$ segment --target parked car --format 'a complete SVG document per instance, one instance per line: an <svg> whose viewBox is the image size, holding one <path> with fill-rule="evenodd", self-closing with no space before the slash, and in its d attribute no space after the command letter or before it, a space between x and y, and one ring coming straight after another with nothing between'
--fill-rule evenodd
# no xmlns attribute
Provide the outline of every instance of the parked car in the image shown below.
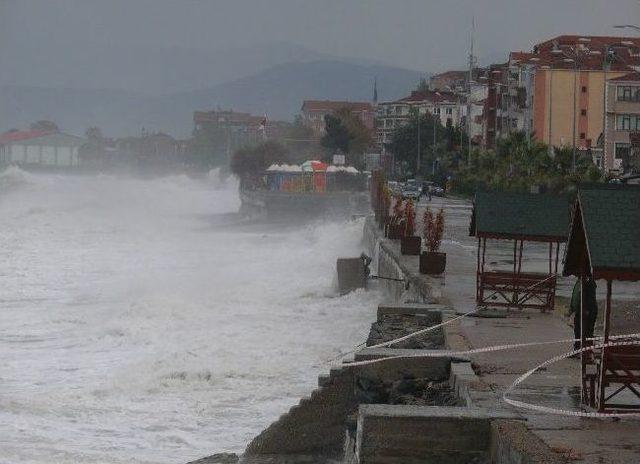
<svg viewBox="0 0 640 464"><path fill-rule="evenodd" d="M420 200L421 193L420 190L417 185L407 185L402 191L402 198L405 200L410 199L416 202Z"/></svg>
<svg viewBox="0 0 640 464"><path fill-rule="evenodd" d="M392 194L393 195L397 195L401 194L402 188L398 182L394 181L388 181L388 186Z"/></svg>
<svg viewBox="0 0 640 464"><path fill-rule="evenodd" d="M443 188L439 186L435 185L434 185L432 186L431 187L431 191L432 195L440 197L443 197L445 194L445 192Z"/></svg>

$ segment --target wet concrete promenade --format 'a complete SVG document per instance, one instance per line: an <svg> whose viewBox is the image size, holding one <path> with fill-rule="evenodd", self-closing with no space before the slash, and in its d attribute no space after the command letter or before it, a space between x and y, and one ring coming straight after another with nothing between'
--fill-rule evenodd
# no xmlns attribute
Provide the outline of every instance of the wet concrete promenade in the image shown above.
<svg viewBox="0 0 640 464"><path fill-rule="evenodd" d="M526 427L543 440L554 451L567 462L602 463L640 463L640 419L595 419L556 415L514 408L503 401L502 394L518 376L546 360L571 350L570 342L474 355L470 356L478 380L469 391L474 406L510 411L526 417ZM567 308L560 304L553 314L542 314L533 310L505 312L498 318L467 317L445 328L448 348L463 350L499 345L572 339L574 332L563 315ZM461 200L433 199L432 206L445 208L447 223L443 247L447 254L447 273L443 279L429 279L429 283L439 290L441 301L447 301L457 313L466 312L474 308L475 276L475 239L468 236L468 227L471 210L471 205ZM510 397L514 399L560 409L580 411L580 362L576 359L564 359L529 377ZM534 251L525 263L534 269L545 265L544 250ZM507 261L510 251L508 244L493 257L493 262ZM567 295L573 282L564 278L560 285L560 295ZM417 269L417 258L401 257L402 260L416 260L413 268Z"/></svg>

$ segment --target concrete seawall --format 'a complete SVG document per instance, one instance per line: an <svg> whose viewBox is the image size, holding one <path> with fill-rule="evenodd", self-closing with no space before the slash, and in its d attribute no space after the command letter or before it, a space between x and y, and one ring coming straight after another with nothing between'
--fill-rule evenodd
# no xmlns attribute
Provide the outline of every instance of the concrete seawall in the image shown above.
<svg viewBox="0 0 640 464"><path fill-rule="evenodd" d="M234 462L247 463L300 464L306 463L383 464L431 463L524 464L565 462L523 424L523 417L514 412L496 406L496 394L483 385L468 359L446 357L414 357L428 352L445 348L463 350L465 345L456 323L431 333L429 340L417 340L415 347L364 348L355 354L354 361L381 360L373 364L353 366L345 364L318 378L318 388L283 415L249 443L243 456ZM401 255L397 243L384 238L370 217L363 228L363 247L374 259L372 272L380 276L401 279L406 282L378 281L388 295L388 303L380 304L367 346L413 332L419 327L429 327L456 316L454 310L441 302L446 277L431 277L418 274L418 257ZM201 463L233 462L225 460L202 460ZM424 396L424 389L432 394Z"/></svg>

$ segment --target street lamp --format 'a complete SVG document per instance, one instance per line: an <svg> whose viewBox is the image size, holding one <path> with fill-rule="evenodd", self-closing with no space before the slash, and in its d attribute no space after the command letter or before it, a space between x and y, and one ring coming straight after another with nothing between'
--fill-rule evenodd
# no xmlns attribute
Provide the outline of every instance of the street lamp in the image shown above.
<svg viewBox="0 0 640 464"><path fill-rule="evenodd" d="M583 56L578 48L572 47L571 50L571 54L561 51L564 58L563 61L569 63L573 63L574 72L573 93L573 118L572 151L572 172L576 172L577 144L576 140L577 132L576 114L577 110L577 82L578 74L581 69L581 60Z"/></svg>

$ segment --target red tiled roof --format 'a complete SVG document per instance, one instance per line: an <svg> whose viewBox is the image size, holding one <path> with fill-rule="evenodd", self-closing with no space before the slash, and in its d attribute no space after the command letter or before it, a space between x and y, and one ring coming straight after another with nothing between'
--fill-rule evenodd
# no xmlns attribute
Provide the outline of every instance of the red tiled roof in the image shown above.
<svg viewBox="0 0 640 464"><path fill-rule="evenodd" d="M457 96L453 93L449 92L433 91L412 91L409 96L398 100L400 102L418 102L429 101L434 103L457 102Z"/></svg>
<svg viewBox="0 0 640 464"><path fill-rule="evenodd" d="M634 72L615 78L609 80L612 81L625 81L629 82L632 81L640 81L640 73L638 72Z"/></svg>
<svg viewBox="0 0 640 464"><path fill-rule="evenodd" d="M515 51L510 53L510 61L521 61L519 62L527 61L531 58L536 56L534 53L518 51L518 52Z"/></svg>
<svg viewBox="0 0 640 464"><path fill-rule="evenodd" d="M0 144L4 144L35 138L40 137L54 133L53 131L42 131L35 130L31 131L17 131L7 132L1 135L0 136Z"/></svg>
<svg viewBox="0 0 640 464"><path fill-rule="evenodd" d="M365 102L335 101L325 100L304 100L301 110L304 111L332 112L346 107L352 111L373 111L373 107L371 103Z"/></svg>
<svg viewBox="0 0 640 464"><path fill-rule="evenodd" d="M534 48L539 51L546 49L552 49L556 44L559 46L567 46L579 44L583 44L592 48L603 48L609 45L621 44L623 42L628 42L632 44L636 47L640 47L640 37L601 36L562 35L558 36L540 43L536 44Z"/></svg>

